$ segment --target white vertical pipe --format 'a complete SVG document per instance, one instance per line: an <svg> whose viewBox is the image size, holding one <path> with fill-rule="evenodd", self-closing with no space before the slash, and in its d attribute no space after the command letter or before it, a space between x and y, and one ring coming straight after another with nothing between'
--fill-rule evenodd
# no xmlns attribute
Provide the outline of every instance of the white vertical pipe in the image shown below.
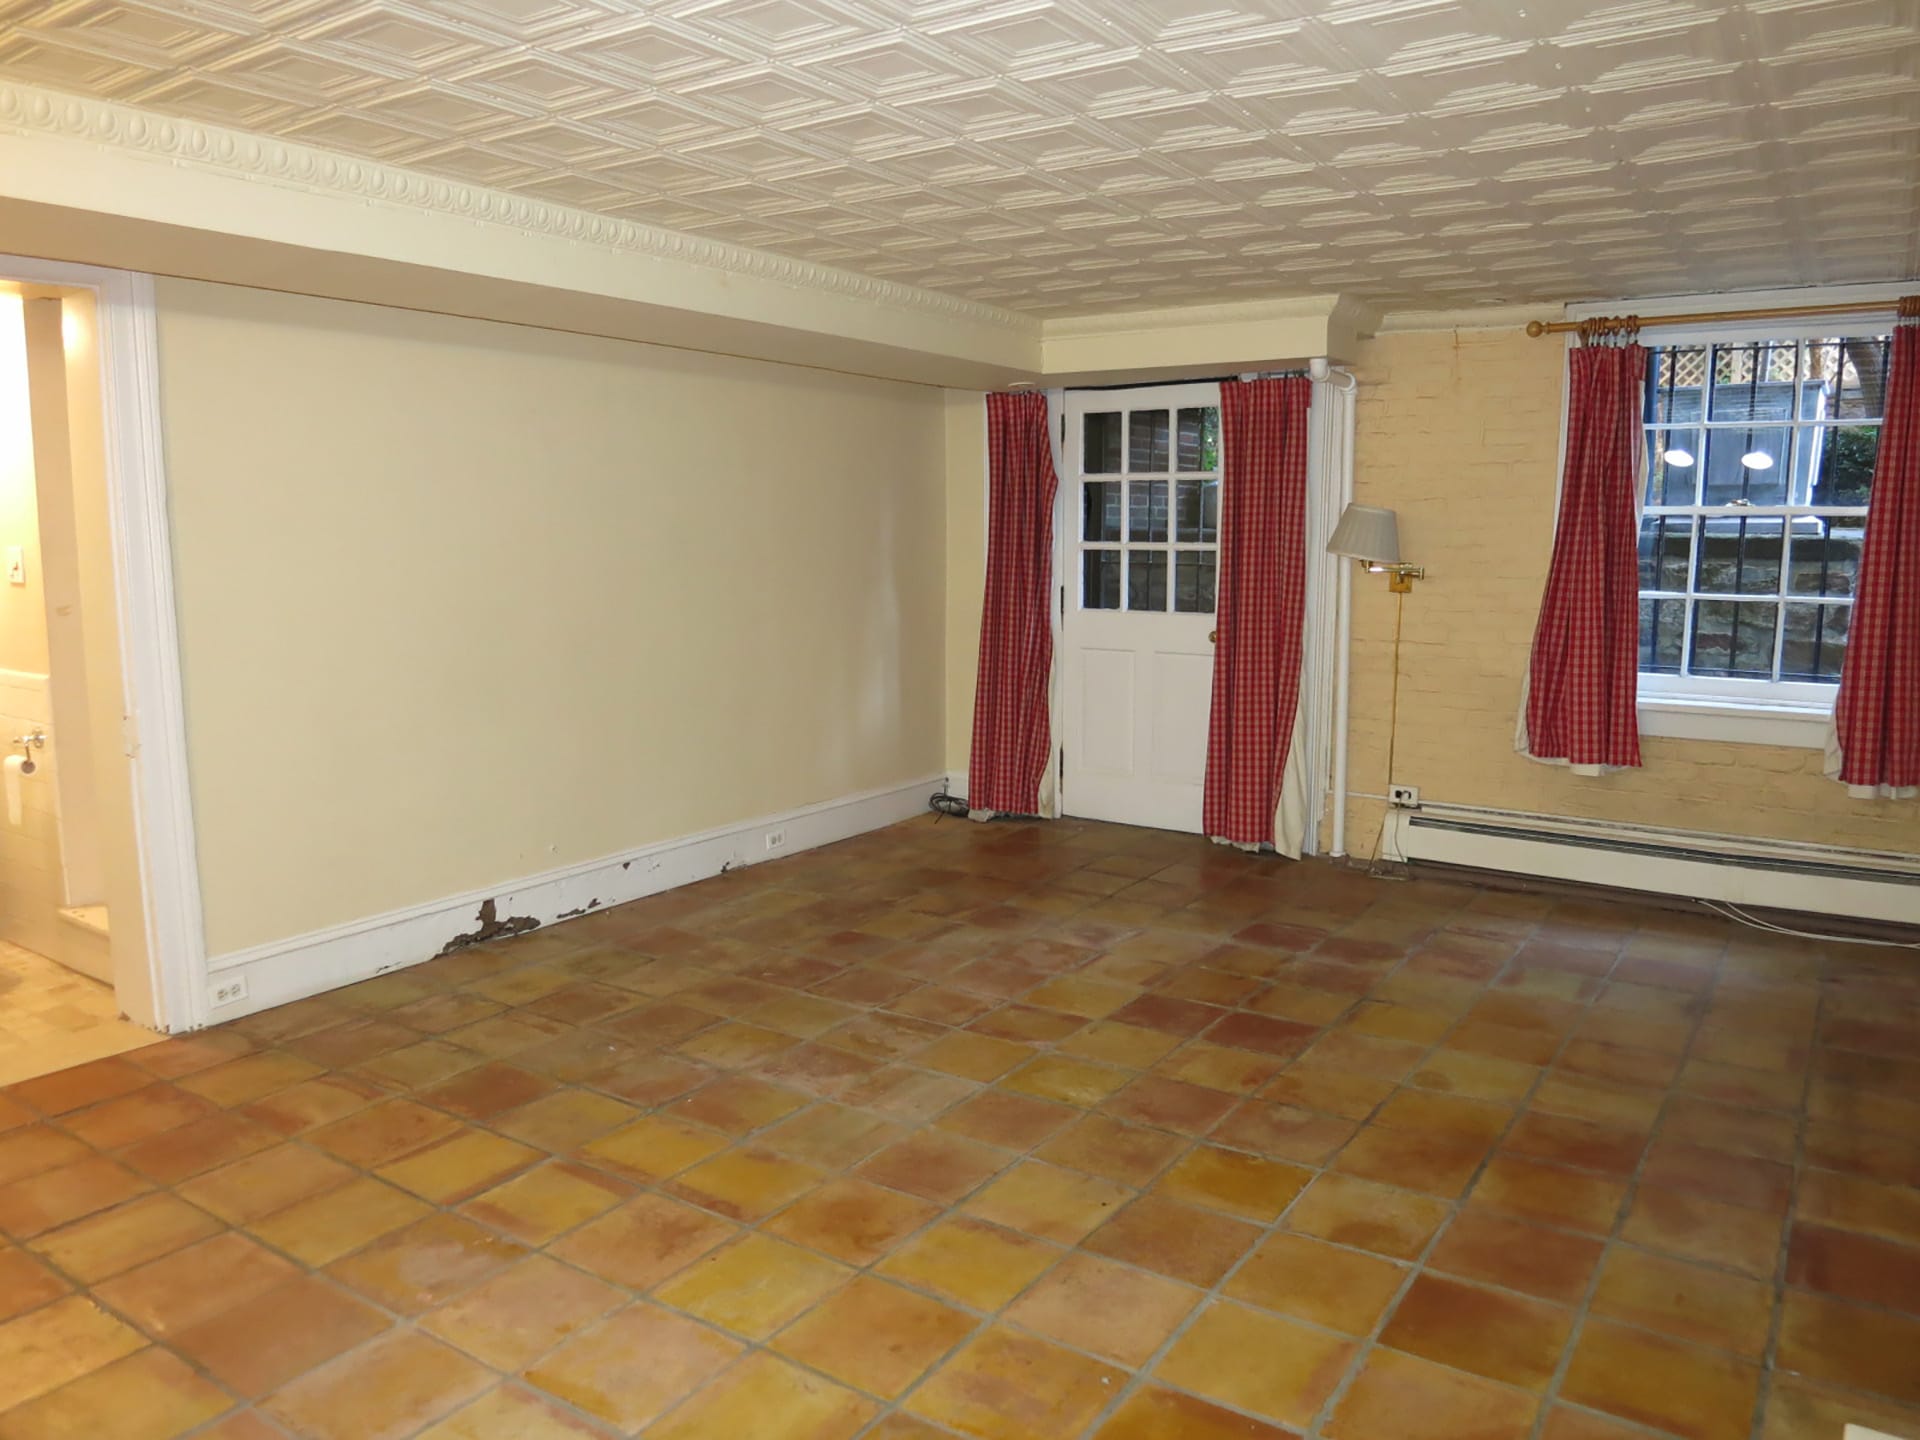
<svg viewBox="0 0 1920 1440"><path fill-rule="evenodd" d="M1336 668L1334 705L1333 812L1330 853L1335 858L1347 855L1345 839L1348 804L1348 739L1349 735L1352 586L1353 564L1341 557L1337 590ZM1342 512L1354 497L1354 450L1356 434L1357 379L1341 392L1344 415L1344 439L1339 458Z"/></svg>

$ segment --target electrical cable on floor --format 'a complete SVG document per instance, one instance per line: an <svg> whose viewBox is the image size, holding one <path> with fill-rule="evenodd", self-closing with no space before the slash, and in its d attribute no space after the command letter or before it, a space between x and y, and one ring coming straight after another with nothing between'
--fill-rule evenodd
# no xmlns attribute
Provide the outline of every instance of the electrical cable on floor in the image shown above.
<svg viewBox="0 0 1920 1440"><path fill-rule="evenodd" d="M942 790L930 797L929 807L939 815L965 819L969 813L968 801L963 797L956 797Z"/></svg>
<svg viewBox="0 0 1920 1440"><path fill-rule="evenodd" d="M1884 946L1892 948L1920 949L1920 941L1885 940L1868 937L1837 935L1801 930L1776 924L1742 912L1737 906L1699 898L1697 903L1727 918L1756 929L1788 936L1834 943Z"/></svg>

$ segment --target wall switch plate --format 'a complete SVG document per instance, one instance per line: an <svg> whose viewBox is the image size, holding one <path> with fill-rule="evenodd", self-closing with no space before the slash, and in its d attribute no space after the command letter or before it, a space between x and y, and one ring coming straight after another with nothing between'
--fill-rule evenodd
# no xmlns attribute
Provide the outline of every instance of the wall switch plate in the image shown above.
<svg viewBox="0 0 1920 1440"><path fill-rule="evenodd" d="M767 851L774 851L785 848L787 842L787 836L784 828L767 832L765 836L765 847Z"/></svg>
<svg viewBox="0 0 1920 1440"><path fill-rule="evenodd" d="M23 586L26 582L26 576L24 560L24 549L20 546L11 546L6 549L7 578L10 585Z"/></svg>
<svg viewBox="0 0 1920 1440"><path fill-rule="evenodd" d="M219 1007L239 1002L247 998L247 984L244 976L235 976L227 980L218 982L211 987L210 1002L213 1007Z"/></svg>
<svg viewBox="0 0 1920 1440"><path fill-rule="evenodd" d="M1407 785L1390 785L1388 793L1390 807L1405 809L1417 809L1420 805L1419 787Z"/></svg>

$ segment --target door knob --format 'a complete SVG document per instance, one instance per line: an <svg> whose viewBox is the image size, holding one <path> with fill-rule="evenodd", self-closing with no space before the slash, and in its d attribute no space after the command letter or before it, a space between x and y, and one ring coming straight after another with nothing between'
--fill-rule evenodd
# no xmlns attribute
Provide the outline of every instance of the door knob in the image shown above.
<svg viewBox="0 0 1920 1440"><path fill-rule="evenodd" d="M1216 629L1209 632L1208 639L1210 644L1217 644L1218 631Z"/></svg>

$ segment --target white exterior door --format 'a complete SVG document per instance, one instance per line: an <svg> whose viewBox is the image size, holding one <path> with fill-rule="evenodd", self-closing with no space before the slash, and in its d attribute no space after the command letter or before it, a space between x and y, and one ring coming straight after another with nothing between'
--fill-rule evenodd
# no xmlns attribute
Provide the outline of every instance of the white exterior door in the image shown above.
<svg viewBox="0 0 1920 1440"><path fill-rule="evenodd" d="M1069 392L1065 406L1062 634L1062 802L1067 815L1199 833L1211 692L1220 499L1220 419L1217 383Z"/></svg>

